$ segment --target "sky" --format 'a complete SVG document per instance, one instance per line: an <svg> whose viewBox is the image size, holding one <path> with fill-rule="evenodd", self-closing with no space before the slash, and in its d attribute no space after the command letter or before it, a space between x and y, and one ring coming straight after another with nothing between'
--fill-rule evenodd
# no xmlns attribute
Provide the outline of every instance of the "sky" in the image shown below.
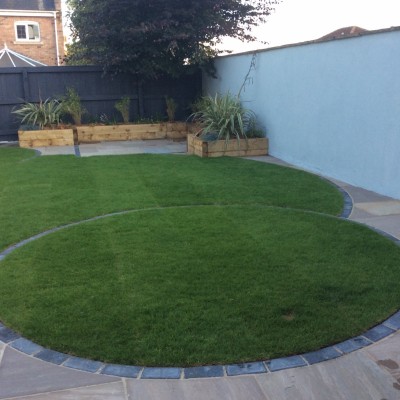
<svg viewBox="0 0 400 400"><path fill-rule="evenodd" d="M265 24L254 29L252 33L262 41L268 42L268 44L257 43L244 43L230 39L225 39L222 47L235 53L254 50L260 48L271 47L317 39L337 29L349 26L357 26L369 30L388 28L392 26L400 26L400 0L282 0L281 4L277 5Z"/></svg>
<svg viewBox="0 0 400 400"><path fill-rule="evenodd" d="M400 0L282 0L282 3L275 7L275 12L269 16L265 24L254 29L253 34L262 40L268 42L267 46L261 43L243 43L230 39L224 40L224 48L228 48L234 52L248 51L260 48L271 47L317 39L340 28L351 26L358 26L368 30L372 30L400 26Z"/></svg>

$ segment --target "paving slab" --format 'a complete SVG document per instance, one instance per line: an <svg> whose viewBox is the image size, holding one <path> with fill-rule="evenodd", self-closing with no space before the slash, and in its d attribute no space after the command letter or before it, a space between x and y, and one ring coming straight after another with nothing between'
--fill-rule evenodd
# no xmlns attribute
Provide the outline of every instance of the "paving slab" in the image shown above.
<svg viewBox="0 0 400 400"><path fill-rule="evenodd" d="M78 387L119 381L121 379L117 378L78 371L49 363L24 354L7 346L4 351L0 366L0 399L11 397L23 396Z"/></svg>
<svg viewBox="0 0 400 400"><path fill-rule="evenodd" d="M68 390L58 391L40 394L27 397L18 397L18 400L127 400L125 393L123 382L114 383L91 386Z"/></svg>
<svg viewBox="0 0 400 400"><path fill-rule="evenodd" d="M343 184L345 185L341 185L350 195L355 203L372 202L390 201L393 200L392 198L358 187L347 184Z"/></svg>
<svg viewBox="0 0 400 400"><path fill-rule="evenodd" d="M387 373L366 355L360 351L340 358L311 366L278 372L271 374L254 376L268 398L280 400L382 400L400 400L400 391L394 388L396 380Z"/></svg>
<svg viewBox="0 0 400 400"><path fill-rule="evenodd" d="M392 215L388 216L377 217L363 218L351 218L356 221L373 227L388 233L398 239L400 239L400 215Z"/></svg>
<svg viewBox="0 0 400 400"><path fill-rule="evenodd" d="M73 146L52 146L48 147L38 147L34 149L37 150L41 153L42 156L59 155L75 155L75 147Z"/></svg>
<svg viewBox="0 0 400 400"><path fill-rule="evenodd" d="M140 154L158 154L181 153L187 153L187 147L186 142L175 142L171 140L149 140L145 141L141 140L136 141L124 142L102 142L94 144L82 144L78 146L79 150L80 156L85 157L103 155L117 155Z"/></svg>
<svg viewBox="0 0 400 400"><path fill-rule="evenodd" d="M238 377L210 379L206 378L186 380L139 380L135 381L131 380L126 381L128 394L130 399L139 400L273 400L265 396L254 377L250 376L248 377Z"/></svg>
<svg viewBox="0 0 400 400"><path fill-rule="evenodd" d="M389 373L396 379L398 383L400 389L400 332L398 331L393 335L363 350L379 365L379 366L383 368ZM400 391L399 393L399 400L400 398Z"/></svg>
<svg viewBox="0 0 400 400"><path fill-rule="evenodd" d="M375 216L384 216L391 215L400 214L400 201L394 200L389 201L369 202L357 203L357 208L367 212L368 213Z"/></svg>
<svg viewBox="0 0 400 400"><path fill-rule="evenodd" d="M358 208L358 204L363 204L361 203L355 203L357 204L353 204L353 208L349 217L349 219L354 220L369 218L371 218L375 216L371 214L364 210Z"/></svg>

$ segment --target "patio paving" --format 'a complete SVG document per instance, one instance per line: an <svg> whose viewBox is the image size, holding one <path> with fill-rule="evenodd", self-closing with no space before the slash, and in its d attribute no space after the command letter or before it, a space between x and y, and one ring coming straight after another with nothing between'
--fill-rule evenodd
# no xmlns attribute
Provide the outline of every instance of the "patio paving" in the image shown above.
<svg viewBox="0 0 400 400"><path fill-rule="evenodd" d="M38 400L94 399L153 400L318 400L400 400L400 330L371 345L330 360L306 366L296 358L292 358L293 364L299 367L280 370L280 360L273 366L269 365L270 372L250 368L247 375L227 376L225 371L222 377L209 378L175 379L152 379L154 369L148 369L149 379L128 378L81 371L50 363L23 353L7 344L0 341L0 399L8 399L12 398ZM400 201L340 182L334 182L347 191L353 200L353 209L349 219L385 231L400 240ZM117 153L121 143L116 144L102 144L93 149L80 146L81 155L91 155L114 154L132 154L140 152L128 146L124 151L133 151ZM146 153L163 153L168 149L172 152L181 153L178 148L183 149L184 142L173 145L161 143L141 150ZM253 158L259 161L286 164L279 160L267 156ZM77 149L72 153L64 153L67 149L60 149L61 154L76 154ZM371 332L372 336L380 332Z"/></svg>
<svg viewBox="0 0 400 400"><path fill-rule="evenodd" d="M61 154L64 155L76 155L82 157L105 155L116 155L139 154L169 154L186 153L187 149L186 141L176 141L164 139L158 140L149 140L123 141L118 141L102 142L90 144L82 144L74 146L64 146L42 147L35 148L44 156Z"/></svg>

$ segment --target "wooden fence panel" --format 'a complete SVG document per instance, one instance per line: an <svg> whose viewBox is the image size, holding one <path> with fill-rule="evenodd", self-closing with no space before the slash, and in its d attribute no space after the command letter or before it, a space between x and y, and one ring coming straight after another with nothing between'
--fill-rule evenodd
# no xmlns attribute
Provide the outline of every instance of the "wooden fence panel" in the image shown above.
<svg viewBox="0 0 400 400"><path fill-rule="evenodd" d="M92 66L76 66L74 67L47 67L25 68L0 68L0 141L9 140L17 140L17 132L19 123L11 112L13 108L25 102L36 102L52 97L60 97L65 94L68 87L75 88L79 95L83 105L88 111L84 118L84 122L92 122L99 121L102 115L106 115L110 121L121 121L121 117L115 109L115 102L128 95L131 100L131 120L135 121L142 117L147 118L166 118L166 111L165 96L172 97L178 104L176 119L185 119L190 113L189 105L201 94L201 72L176 79L168 77L146 82L139 88L136 78L132 75L104 76L101 68Z"/></svg>

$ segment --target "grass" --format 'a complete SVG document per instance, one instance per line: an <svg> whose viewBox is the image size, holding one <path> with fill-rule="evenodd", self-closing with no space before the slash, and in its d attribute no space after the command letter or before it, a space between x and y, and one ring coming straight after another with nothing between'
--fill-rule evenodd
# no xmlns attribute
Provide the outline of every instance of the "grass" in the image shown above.
<svg viewBox="0 0 400 400"><path fill-rule="evenodd" d="M86 223L65 229L29 244L8 256L0 265L0 319L32 340L56 350L108 362L160 366L229 363L271 358L311 350L357 335L395 311L400 305L399 248L389 241L364 227L318 213L337 215L341 208L341 197L333 187L311 175L285 168L237 159L206 160L179 156L136 156L81 159L66 157L30 158L33 153L16 149L0 149L0 172L5 183L1 189L0 223L3 246L53 226L115 211L156 207Z"/></svg>

